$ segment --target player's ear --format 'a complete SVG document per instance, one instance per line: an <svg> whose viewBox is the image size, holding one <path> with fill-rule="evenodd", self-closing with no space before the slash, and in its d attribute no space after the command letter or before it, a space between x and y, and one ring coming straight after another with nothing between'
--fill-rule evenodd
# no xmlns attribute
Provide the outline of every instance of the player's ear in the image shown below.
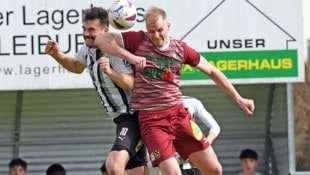
<svg viewBox="0 0 310 175"><path fill-rule="evenodd" d="M170 28L170 22L167 22L167 26L169 30Z"/></svg>
<svg viewBox="0 0 310 175"><path fill-rule="evenodd" d="M104 27L104 32L108 32L109 30L109 28L108 27Z"/></svg>

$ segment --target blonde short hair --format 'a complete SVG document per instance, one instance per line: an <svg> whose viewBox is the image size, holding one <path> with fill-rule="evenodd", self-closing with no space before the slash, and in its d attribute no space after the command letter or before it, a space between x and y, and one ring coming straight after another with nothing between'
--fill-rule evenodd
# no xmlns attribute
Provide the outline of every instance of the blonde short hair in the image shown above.
<svg viewBox="0 0 310 175"><path fill-rule="evenodd" d="M157 18L162 17L165 21L167 18L166 12L162 9L158 7L152 6L150 6L147 11L146 14L146 21L150 18L155 19L159 19Z"/></svg>

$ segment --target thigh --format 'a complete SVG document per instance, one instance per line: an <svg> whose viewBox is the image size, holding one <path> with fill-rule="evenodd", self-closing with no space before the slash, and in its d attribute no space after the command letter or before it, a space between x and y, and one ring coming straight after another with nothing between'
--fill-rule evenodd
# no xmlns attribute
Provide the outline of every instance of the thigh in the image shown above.
<svg viewBox="0 0 310 175"><path fill-rule="evenodd" d="M136 153L135 155L131 156L127 164L126 169L126 170L129 169L133 169L137 167L142 167L146 165L147 165L148 160L147 157L147 151L146 147L143 143L141 139L141 144L143 144Z"/></svg>
<svg viewBox="0 0 310 175"><path fill-rule="evenodd" d="M176 130L177 134L177 138L175 139L174 143L176 150L181 156L184 160L186 160L190 154L200 150L204 150L206 148L210 145L207 141L205 136L199 127L195 122L191 120L191 115L188 111L188 110L184 108L180 110L179 111L177 115L178 115L177 127L178 129Z"/></svg>
<svg viewBox="0 0 310 175"><path fill-rule="evenodd" d="M141 140L139 124L136 116L132 114L123 114L120 116L113 120L116 124L116 136L114 144L112 147L111 151L115 151L126 150L130 155L131 156L135 156L136 152L140 149L137 147L142 146L138 144Z"/></svg>
<svg viewBox="0 0 310 175"><path fill-rule="evenodd" d="M174 149L172 136L160 129L150 129L150 134L145 135L143 138L147 147L149 153L149 157L151 162L153 166L156 166L161 162L169 158L174 157L176 156L175 149Z"/></svg>
<svg viewBox="0 0 310 175"><path fill-rule="evenodd" d="M161 172L162 175L180 175L182 174L178 163L177 164L177 160L173 157L168 159L167 159L163 161L160 163L159 164L159 168Z"/></svg>
<svg viewBox="0 0 310 175"><path fill-rule="evenodd" d="M144 165L147 163L146 149L143 143L141 138L140 133L139 123L137 119L137 114L123 114L112 121L114 121L116 125L116 136L115 141L108 156L106 161L107 165L115 164L122 169L127 168L129 162L130 169Z"/></svg>
<svg viewBox="0 0 310 175"><path fill-rule="evenodd" d="M146 170L147 169L143 166L141 166L131 169L126 170L127 174L130 175L144 175Z"/></svg>
<svg viewBox="0 0 310 175"><path fill-rule="evenodd" d="M117 166L119 170L120 169L124 169L125 171L125 168L129 159L129 154L126 150L116 151L115 150L110 152L109 153L107 157L105 163L107 168L108 167L113 167Z"/></svg>
<svg viewBox="0 0 310 175"><path fill-rule="evenodd" d="M160 111L158 114L150 113L140 112L139 117L143 115L143 118L148 120L140 120L140 125L142 138L145 143L149 153L150 160L153 166L156 166L161 162L176 155L173 143L174 138L175 138L174 134L175 133L170 130L170 122L169 118L166 117L165 114L160 114Z"/></svg>
<svg viewBox="0 0 310 175"><path fill-rule="evenodd" d="M217 174L222 172L222 168L220 162L219 162L215 153L211 145L209 147L203 150L195 152L189 155L189 158L190 160L202 173L207 174L211 172L216 172Z"/></svg>

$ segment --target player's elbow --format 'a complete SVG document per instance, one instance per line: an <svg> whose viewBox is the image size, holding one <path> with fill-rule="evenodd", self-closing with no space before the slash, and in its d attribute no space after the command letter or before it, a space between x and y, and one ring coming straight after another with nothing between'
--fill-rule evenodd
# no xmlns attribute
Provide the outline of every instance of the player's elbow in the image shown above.
<svg viewBox="0 0 310 175"><path fill-rule="evenodd" d="M211 132L216 136L214 137L218 137L219 133L220 135L221 129L219 125L218 126L214 126L210 129L210 133Z"/></svg>
<svg viewBox="0 0 310 175"><path fill-rule="evenodd" d="M83 71L78 70L72 71L70 71L74 73L79 74L83 73Z"/></svg>
<svg viewBox="0 0 310 175"><path fill-rule="evenodd" d="M221 129L219 125L217 131L217 137L220 133L221 131Z"/></svg>
<svg viewBox="0 0 310 175"><path fill-rule="evenodd" d="M103 48L104 48L111 43L112 43L112 42L114 39L112 35L113 34L107 33L103 33L105 34L101 34L96 37L94 41L94 44L96 48L99 48L103 50Z"/></svg>
<svg viewBox="0 0 310 175"><path fill-rule="evenodd" d="M97 36L94 41L94 45L96 48L100 48L104 46L105 44L105 34L101 34Z"/></svg>

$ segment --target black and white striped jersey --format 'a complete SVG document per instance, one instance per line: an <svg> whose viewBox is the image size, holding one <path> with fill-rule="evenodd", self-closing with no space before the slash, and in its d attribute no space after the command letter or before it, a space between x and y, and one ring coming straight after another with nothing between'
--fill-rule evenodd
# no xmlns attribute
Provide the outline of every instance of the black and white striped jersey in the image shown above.
<svg viewBox="0 0 310 175"><path fill-rule="evenodd" d="M107 54L102 52L98 49L88 48L85 44L79 51L76 56L76 59L81 63L87 66L90 77L103 105L109 115L113 118L118 116L123 113L130 113L130 106L131 91L124 90L115 83L102 71L100 69L99 63L96 61L103 56L109 58L111 68L121 73L133 73L133 71L130 64L127 60L113 56Z"/></svg>

